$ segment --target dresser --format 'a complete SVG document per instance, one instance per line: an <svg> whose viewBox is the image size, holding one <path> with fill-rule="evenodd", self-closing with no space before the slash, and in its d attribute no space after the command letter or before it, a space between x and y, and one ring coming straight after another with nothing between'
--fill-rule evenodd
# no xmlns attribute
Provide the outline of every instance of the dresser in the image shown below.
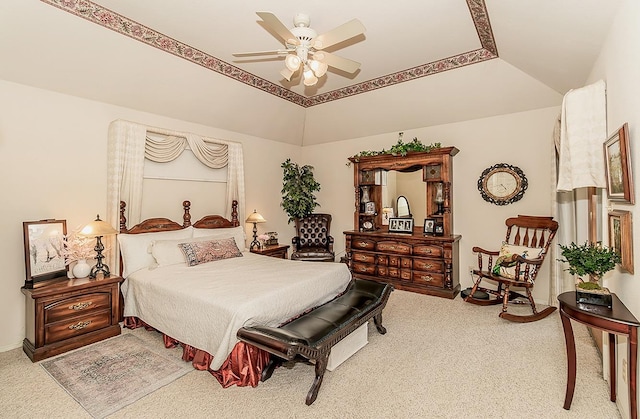
<svg viewBox="0 0 640 419"><path fill-rule="evenodd" d="M120 303L119 285L122 281L122 277L112 276L107 278L93 279L72 279L60 278L40 283L32 289L21 288L25 296L26 318L26 336L23 342L23 349L30 359L34 362L120 334L121 330L119 323Z"/></svg>
<svg viewBox="0 0 640 419"><path fill-rule="evenodd" d="M345 233L346 260L354 277L390 283L399 289L453 299L459 293L459 243L461 236L453 234L453 157L460 151L454 147L444 147L425 152L410 152L405 155L383 154L348 158L353 167L354 197L354 229ZM395 227L390 233L389 228L394 223L410 226L399 233ZM404 209L409 214L401 214L399 201L404 198ZM387 218L388 211L403 218Z"/></svg>
<svg viewBox="0 0 640 419"><path fill-rule="evenodd" d="M459 244L460 236L456 235L444 237L424 236L421 231L416 231L412 234L389 233L383 229L373 232L345 231L346 247L351 270L354 277L390 283L397 289L449 298L454 298L460 290L458 260Z"/></svg>

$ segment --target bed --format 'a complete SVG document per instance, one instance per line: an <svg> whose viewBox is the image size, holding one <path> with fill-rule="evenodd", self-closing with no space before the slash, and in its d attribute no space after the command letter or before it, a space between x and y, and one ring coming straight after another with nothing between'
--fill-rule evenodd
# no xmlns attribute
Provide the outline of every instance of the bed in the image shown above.
<svg viewBox="0 0 640 419"><path fill-rule="evenodd" d="M244 231L237 219L237 202L233 203L231 221L217 215L206 216L191 225L190 202L184 201L183 224L164 218L152 218L127 229L125 215L126 203L120 205L121 218L119 239L122 275L125 279L122 285L125 326L131 328L143 326L163 333L165 346L183 345L183 359L192 362L195 368L210 371L224 387L234 385L245 386L258 384L262 370L269 361L269 353L237 340L236 333L242 327L259 325L278 326L293 318L333 299L347 288L351 280L351 275L346 265L341 263L312 263L273 258L252 253L245 249Z"/></svg>

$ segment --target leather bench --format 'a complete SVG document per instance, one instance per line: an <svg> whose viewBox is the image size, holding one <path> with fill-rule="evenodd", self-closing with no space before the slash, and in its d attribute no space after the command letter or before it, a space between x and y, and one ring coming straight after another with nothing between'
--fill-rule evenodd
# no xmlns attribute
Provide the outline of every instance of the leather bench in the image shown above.
<svg viewBox="0 0 640 419"><path fill-rule="evenodd" d="M315 362L315 378L306 398L306 404L310 405L315 401L325 372L332 347L372 318L379 333L384 335L387 331L382 325L382 312L393 289L392 285L361 279L355 279L350 284L346 291L334 299L306 313L279 327L256 326L240 328L237 333L238 339L271 353L271 360L262 372L261 382L270 378L275 368L287 360L294 360L298 355Z"/></svg>

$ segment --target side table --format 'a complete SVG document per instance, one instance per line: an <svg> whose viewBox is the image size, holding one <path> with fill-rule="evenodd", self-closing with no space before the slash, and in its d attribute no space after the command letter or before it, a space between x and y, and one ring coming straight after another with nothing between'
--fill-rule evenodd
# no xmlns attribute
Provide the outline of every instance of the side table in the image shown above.
<svg viewBox="0 0 640 419"><path fill-rule="evenodd" d="M288 251L289 245L282 245L276 244L278 245L269 245L258 248L251 249L252 253L284 259L288 259Z"/></svg>
<svg viewBox="0 0 640 419"><path fill-rule="evenodd" d="M35 285L33 289L21 288L26 300L26 336L23 342L23 350L33 362L66 352L120 334L122 329L119 324L120 302L119 286L123 279L117 275L104 278L91 279L87 278L77 279L58 278Z"/></svg>
<svg viewBox="0 0 640 419"><path fill-rule="evenodd" d="M630 415L632 419L637 419L637 413L636 380L638 333L639 322L616 295L612 293L612 308L588 304L577 303L575 291L562 293L558 296L561 317L565 338L568 363L568 375L564 406L566 410L570 409L575 388L576 376L576 354L574 337L571 323L571 319L592 327L608 332L609 358L610 400L616 402L616 367L615 344L615 334L628 335L628 368L627 375L629 382Z"/></svg>

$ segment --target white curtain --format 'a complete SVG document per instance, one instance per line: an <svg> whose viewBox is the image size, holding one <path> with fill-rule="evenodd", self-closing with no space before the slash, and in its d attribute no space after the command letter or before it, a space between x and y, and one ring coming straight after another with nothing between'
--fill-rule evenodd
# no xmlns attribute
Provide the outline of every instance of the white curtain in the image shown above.
<svg viewBox="0 0 640 419"><path fill-rule="evenodd" d="M557 243L567 244L577 240L577 201L575 191L558 192L554 187L551 192L552 210L552 216L559 222L559 227L554 242L550 248L549 255L551 259L551 271L549 301L549 305L559 306L557 295L573 289L574 280L573 276L568 273L566 264L557 260L561 257L561 253ZM551 155L552 161L552 185L557 185L557 181L559 166L560 121L561 117L559 116L554 127L552 149Z"/></svg>
<svg viewBox="0 0 640 419"><path fill-rule="evenodd" d="M552 214L560 225L555 242L566 245L572 242L581 243L588 239L590 226L589 215L589 197L588 188L605 188L605 178L603 144L607 137L606 122L606 84L601 80L590 85L569 91L563 98L561 115L554 126L553 149L552 181L555 188L552 192ZM575 279L566 271L567 265L556 260L562 257L558 245L553 245L551 253L552 260L549 303L558 306L557 295L573 289Z"/></svg>
<svg viewBox="0 0 640 419"><path fill-rule="evenodd" d="M110 124L108 142L108 176L107 219L110 224L119 228L120 208L120 201L125 201L127 205L125 214L128 226L133 226L141 221L142 191L144 164L144 158L160 163L175 160L188 146L200 162L211 168L218 169L227 166L227 185L225 218L232 219L231 200L238 200L238 214L245 214L245 202L244 172L242 144L204 137L189 133L183 133L156 128L121 120L116 120ZM116 252L109 252L108 265L118 268L119 262ZM109 244L112 249L116 249L116 239L111 237ZM162 135L162 138L152 138L146 135L150 132Z"/></svg>

